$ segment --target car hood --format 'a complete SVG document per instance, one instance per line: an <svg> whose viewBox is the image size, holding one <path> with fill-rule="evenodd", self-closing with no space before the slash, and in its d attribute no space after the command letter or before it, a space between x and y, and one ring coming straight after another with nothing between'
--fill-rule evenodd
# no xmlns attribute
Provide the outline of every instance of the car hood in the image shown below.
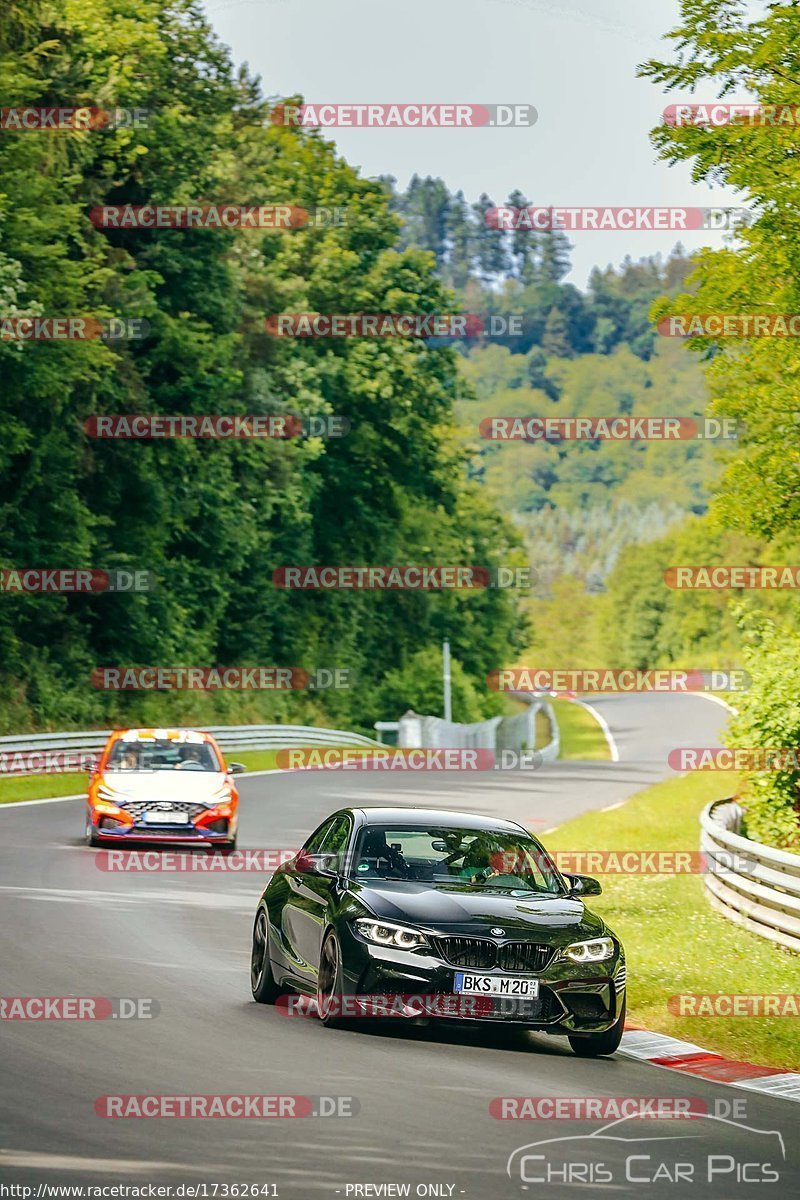
<svg viewBox="0 0 800 1200"><path fill-rule="evenodd" d="M534 898L504 895L481 889L469 890L405 881L383 881L367 884L353 881L348 885L353 898L373 914L387 920L409 923L424 930L451 935L488 936L492 927L502 927L507 937L534 938L555 944L599 935L605 932L604 922L575 897L538 895Z"/></svg>
<svg viewBox="0 0 800 1200"><path fill-rule="evenodd" d="M226 781L226 775L221 773L177 770L144 772L105 772L100 779L102 786L113 791L123 804L127 801L183 801L200 804L209 804L214 796L219 801L219 793Z"/></svg>

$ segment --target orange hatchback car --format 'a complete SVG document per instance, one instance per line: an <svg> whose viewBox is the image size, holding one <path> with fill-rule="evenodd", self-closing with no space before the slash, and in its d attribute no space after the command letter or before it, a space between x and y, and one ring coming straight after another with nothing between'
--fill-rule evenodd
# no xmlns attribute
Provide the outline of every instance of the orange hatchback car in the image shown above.
<svg viewBox="0 0 800 1200"><path fill-rule="evenodd" d="M89 784L85 837L90 845L122 840L218 844L230 850L236 847L238 815L238 794L232 776L246 770L241 763L226 764L219 746L209 733L187 729L131 729L112 732Z"/></svg>

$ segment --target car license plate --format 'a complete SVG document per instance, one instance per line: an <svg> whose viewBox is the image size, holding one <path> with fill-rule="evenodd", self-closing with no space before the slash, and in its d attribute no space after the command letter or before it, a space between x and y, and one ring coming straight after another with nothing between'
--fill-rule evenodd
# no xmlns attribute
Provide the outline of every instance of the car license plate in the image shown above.
<svg viewBox="0 0 800 1200"><path fill-rule="evenodd" d="M454 992L464 994L511 996L518 997L537 998L539 993L539 979L523 978L508 976L495 976L455 972Z"/></svg>
<svg viewBox="0 0 800 1200"><path fill-rule="evenodd" d="M189 814L180 811L170 812L146 810L143 815L146 824L170 825L177 824L189 824Z"/></svg>

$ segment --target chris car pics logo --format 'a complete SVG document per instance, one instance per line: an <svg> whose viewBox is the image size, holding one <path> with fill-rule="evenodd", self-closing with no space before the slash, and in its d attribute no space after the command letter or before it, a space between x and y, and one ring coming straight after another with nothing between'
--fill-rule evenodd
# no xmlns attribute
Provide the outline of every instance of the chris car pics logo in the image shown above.
<svg viewBox="0 0 800 1200"><path fill-rule="evenodd" d="M513 1151L507 1161L507 1175L527 1191L533 1185L591 1185L612 1187L655 1184L675 1185L675 1197L694 1194L704 1197L712 1195L731 1200L737 1185L779 1183L786 1156L784 1139L781 1131L755 1128L711 1113L696 1116L689 1129L684 1125L665 1134L656 1134L635 1116L615 1120L588 1135L582 1134L536 1140Z"/></svg>

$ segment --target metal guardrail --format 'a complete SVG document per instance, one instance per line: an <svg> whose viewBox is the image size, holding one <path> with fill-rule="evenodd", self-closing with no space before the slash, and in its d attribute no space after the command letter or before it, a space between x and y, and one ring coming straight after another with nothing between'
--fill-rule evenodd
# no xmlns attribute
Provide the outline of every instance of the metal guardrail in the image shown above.
<svg viewBox="0 0 800 1200"><path fill-rule="evenodd" d="M192 727L211 733L224 751L272 749L296 746L332 746L353 745L371 747L381 745L373 738L348 731L293 725L246 725L208 726L199 724ZM0 762L6 762L14 756L61 751L77 755L99 755L113 730L92 730L33 734L8 735L0 737ZM14 774L37 774L35 769L27 771L14 770Z"/></svg>
<svg viewBox="0 0 800 1200"><path fill-rule="evenodd" d="M524 711L510 716L496 717L470 724L447 721L441 718L408 712L398 721L398 745L407 747L488 749L501 754L504 750L538 755L535 766L552 761L558 757L560 747L558 727L551 706L546 702L527 693L513 693L528 705ZM550 723L551 738L545 747L536 750L536 712L544 711Z"/></svg>
<svg viewBox="0 0 800 1200"><path fill-rule="evenodd" d="M772 848L739 835L743 813L741 806L732 799L708 804L701 813L701 849L708 857L708 868L704 880L712 906L733 922L788 949L800 951L800 855Z"/></svg>
<svg viewBox="0 0 800 1200"><path fill-rule="evenodd" d="M535 715L537 711L543 711L549 721L551 736L550 741L536 751L544 762L551 762L557 760L560 754L560 730L551 704L539 696L533 696L528 693L520 692L511 692L512 696L530 705L531 721L535 722ZM535 740L535 723L533 727ZM518 718L507 718L512 721Z"/></svg>
<svg viewBox="0 0 800 1200"><path fill-rule="evenodd" d="M414 717L420 726L418 745L455 747L462 746L533 751L535 746L535 713L540 708L547 712L553 736L549 744L536 752L543 761L551 761L558 756L558 730L549 704L525 695L530 706L522 713L509 717L496 718L473 725L460 725L432 717ZM21 775L42 773L43 768L35 763L39 755L58 754L74 756L77 765L70 766L69 770L86 770L92 757L99 757L112 730L99 730L32 733L0 736L0 777L6 774ZM383 744L369 736L341 730L293 725L239 725L209 726L199 724L193 727L212 733L224 752L311 746L353 746L376 747Z"/></svg>

